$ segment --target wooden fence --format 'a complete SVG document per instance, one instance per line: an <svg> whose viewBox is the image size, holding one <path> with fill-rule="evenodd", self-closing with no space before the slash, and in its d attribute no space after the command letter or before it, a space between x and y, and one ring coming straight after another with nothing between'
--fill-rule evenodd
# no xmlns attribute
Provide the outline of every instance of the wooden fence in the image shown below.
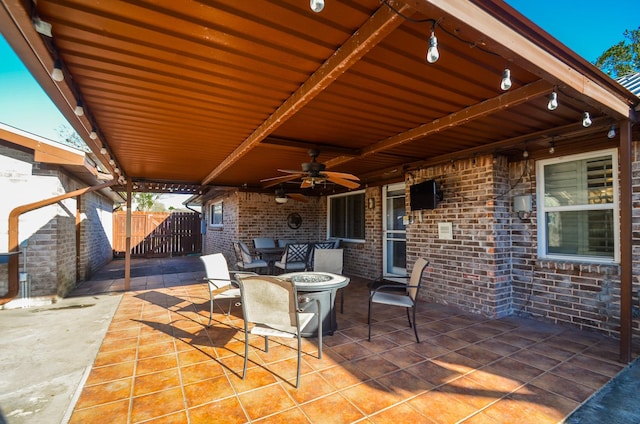
<svg viewBox="0 0 640 424"><path fill-rule="evenodd" d="M201 253L202 243L200 216L196 213L142 212L136 211L132 213L131 238L131 255L135 257L163 257L180 256L195 253ZM113 248L115 257L124 257L126 249L126 212L119 211L113 214Z"/></svg>

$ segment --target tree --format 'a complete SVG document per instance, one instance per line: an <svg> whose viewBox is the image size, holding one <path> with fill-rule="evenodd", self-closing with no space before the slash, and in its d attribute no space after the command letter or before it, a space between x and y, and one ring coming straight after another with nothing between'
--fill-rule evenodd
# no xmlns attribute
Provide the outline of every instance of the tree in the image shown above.
<svg viewBox="0 0 640 424"><path fill-rule="evenodd" d="M613 78L618 78L635 73L640 72L640 26L638 29L630 30L625 30L624 35L625 39L607 49L603 54L596 59L595 65Z"/></svg>
<svg viewBox="0 0 640 424"><path fill-rule="evenodd" d="M55 130L58 134L60 138L60 143L83 151L88 153L90 150L83 140L81 138L74 129L64 124L60 124Z"/></svg>
<svg viewBox="0 0 640 424"><path fill-rule="evenodd" d="M132 193L133 197L137 204L137 211L150 211L153 209L155 204L159 197L159 194L147 193Z"/></svg>

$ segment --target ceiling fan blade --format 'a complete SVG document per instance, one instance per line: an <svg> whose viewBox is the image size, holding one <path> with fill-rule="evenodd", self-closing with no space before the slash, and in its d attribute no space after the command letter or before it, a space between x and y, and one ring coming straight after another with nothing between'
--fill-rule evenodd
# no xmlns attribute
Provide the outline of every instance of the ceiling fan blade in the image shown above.
<svg viewBox="0 0 640 424"><path fill-rule="evenodd" d="M302 177L305 174L299 173L295 175L288 175L276 177L269 178L261 180L262 183L267 182L267 184L264 184L263 187L266 188L272 187L281 184L281 183L297 179Z"/></svg>
<svg viewBox="0 0 640 424"><path fill-rule="evenodd" d="M308 198L304 195L300 193L287 193L286 196L293 199L294 200L306 203L308 202Z"/></svg>
<svg viewBox="0 0 640 424"><path fill-rule="evenodd" d="M290 173L294 173L299 174L303 172L300 170L296 170L282 169L278 169L279 172Z"/></svg>
<svg viewBox="0 0 640 424"><path fill-rule="evenodd" d="M360 184L347 179L337 177L333 176L327 176L327 180L336 184L338 184L351 189L359 188Z"/></svg>
<svg viewBox="0 0 640 424"><path fill-rule="evenodd" d="M337 172L329 171L324 171L320 173L329 177L334 177L343 179L354 180L359 181L360 179L356 176L352 174L346 173Z"/></svg>

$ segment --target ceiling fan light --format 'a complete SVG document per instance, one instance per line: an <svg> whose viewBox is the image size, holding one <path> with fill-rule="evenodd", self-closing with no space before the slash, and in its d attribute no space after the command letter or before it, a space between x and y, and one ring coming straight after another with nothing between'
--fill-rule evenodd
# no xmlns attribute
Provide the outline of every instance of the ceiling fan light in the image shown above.
<svg viewBox="0 0 640 424"><path fill-rule="evenodd" d="M275 197L275 199L276 203L280 204L284 204L288 202L288 198L285 196L283 197Z"/></svg>

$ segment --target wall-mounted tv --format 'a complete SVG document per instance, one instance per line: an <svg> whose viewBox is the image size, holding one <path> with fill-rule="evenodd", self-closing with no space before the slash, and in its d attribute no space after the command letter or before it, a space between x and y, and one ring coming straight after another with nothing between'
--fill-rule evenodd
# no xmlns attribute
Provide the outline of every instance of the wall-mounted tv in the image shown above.
<svg viewBox="0 0 640 424"><path fill-rule="evenodd" d="M438 197L436 181L434 180L429 180L410 186L410 207L412 211L427 209L436 209L438 202Z"/></svg>

